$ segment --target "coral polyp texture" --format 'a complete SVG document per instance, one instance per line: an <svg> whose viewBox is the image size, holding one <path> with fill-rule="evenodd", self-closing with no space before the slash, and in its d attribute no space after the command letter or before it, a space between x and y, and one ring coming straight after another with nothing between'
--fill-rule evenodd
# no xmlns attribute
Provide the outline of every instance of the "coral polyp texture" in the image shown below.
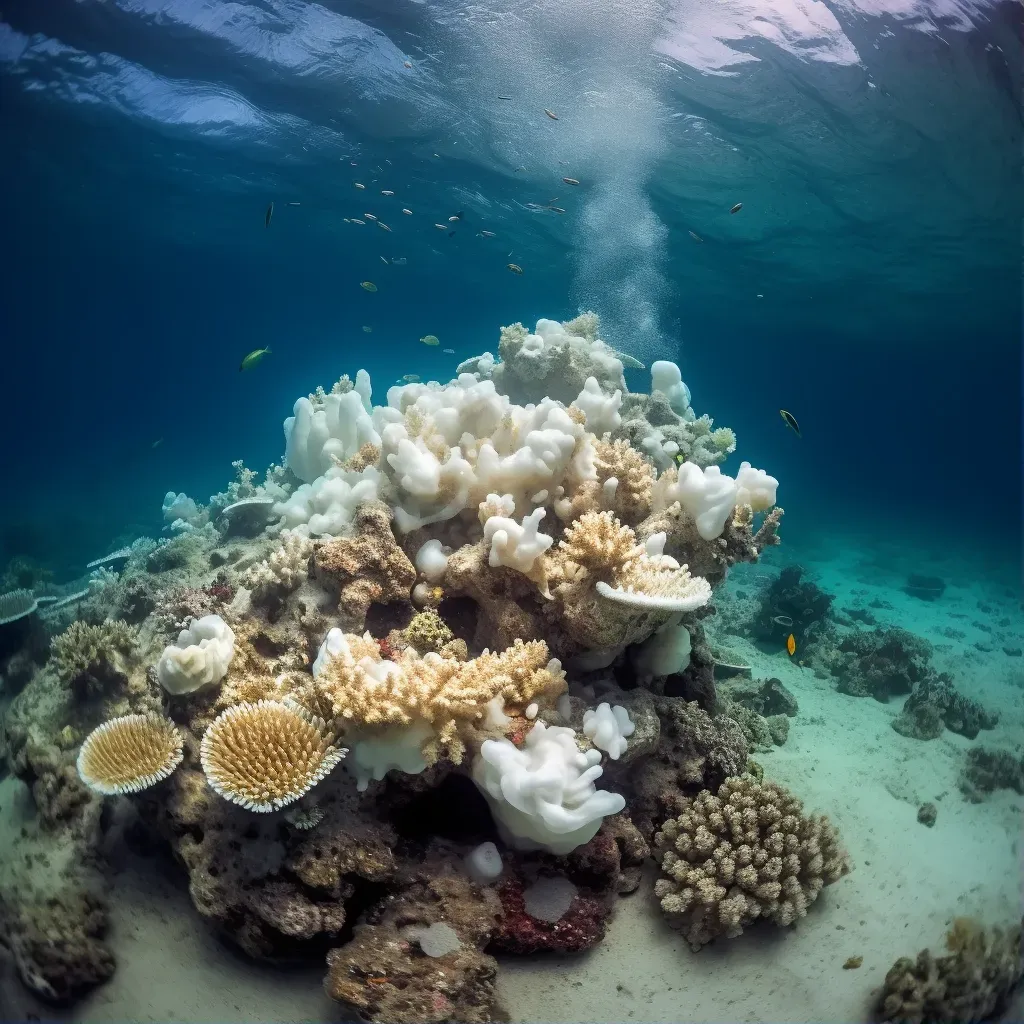
<svg viewBox="0 0 1024 1024"><path fill-rule="evenodd" d="M157 716L127 715L104 723L88 735L79 752L77 766L80 777L90 789L105 795L133 793L149 788L170 775L182 760L184 737L174 724Z"/></svg>
<svg viewBox="0 0 1024 1024"><path fill-rule="evenodd" d="M665 822L655 837L654 850L664 876L656 883L655 892L670 923L679 929L694 950L717 938L739 936L751 923L762 918L786 927L805 915L823 887L837 881L850 870L850 860L828 818L804 815L801 801L779 785L746 777L727 778L715 795L707 790L684 802L682 814Z"/></svg>
<svg viewBox="0 0 1024 1024"><path fill-rule="evenodd" d="M346 751L333 745L333 739L323 721L299 709L282 703L262 700L253 704L243 703L228 708L210 725L203 737L200 754L202 766L211 787L225 799L253 811L270 812L294 803L326 776L344 756Z"/></svg>
<svg viewBox="0 0 1024 1024"><path fill-rule="evenodd" d="M161 507L167 536L133 543L95 577L78 621L54 639L51 662L33 667L5 719L10 764L31 787L46 826L74 836L83 862L98 858L100 793L131 798L138 821L174 852L189 874L189 892L200 914L255 958L328 955L327 991L370 1020L495 1020L495 962L485 950L580 950L601 941L617 895L640 884L640 867L658 827L666 871L684 862L685 820L707 811L722 847L719 879L701 883L723 896L700 913L685 903L688 881L664 893L701 942L733 933L760 914L788 924L846 867L829 827L781 791L733 779L747 763L748 745L740 725L717 712L711 660L700 619L713 614L712 587L778 537L777 479L743 462L733 477L719 466L736 445L735 434L696 414L678 366L662 360L652 368L651 395L628 392L623 373L642 364L600 340L597 317L588 313L564 324L549 320L502 329L497 350L463 362L452 380L393 385L378 405L365 370L298 398L284 424L285 458L261 478L236 462L236 478L204 505L174 489ZM0 599L0 618L34 614L40 602L29 591ZM723 830L736 802L736 849Z"/></svg>

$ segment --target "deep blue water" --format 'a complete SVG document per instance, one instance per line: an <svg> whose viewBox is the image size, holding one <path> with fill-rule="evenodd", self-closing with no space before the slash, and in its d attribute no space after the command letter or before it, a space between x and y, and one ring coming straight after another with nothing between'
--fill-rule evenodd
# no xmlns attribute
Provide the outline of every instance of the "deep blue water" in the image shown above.
<svg viewBox="0 0 1024 1024"><path fill-rule="evenodd" d="M448 380L457 360L495 346L501 324L599 310L609 343L643 358L677 358L699 411L738 431L738 454L777 475L792 535L832 533L988 548L986 565L1019 560L1021 439L1021 149L1019 5L823 3L690 5L541 2L531 4L216 2L189 0L16 0L0 12L0 223L4 224L3 503L0 507L0 562L25 551L68 573L121 538L159 530L161 496L172 487L202 500L228 482L233 458L259 469L282 454L281 422L297 396L366 366L378 400L401 373ZM273 353L252 372L237 372L244 353L269 344ZM343 223L369 210L394 230ZM780 406L799 416L802 440L783 427ZM452 238L432 225L465 210ZM456 358L417 342L433 332ZM565 215L528 209L557 197ZM631 373L630 387L646 390L645 374Z"/></svg>

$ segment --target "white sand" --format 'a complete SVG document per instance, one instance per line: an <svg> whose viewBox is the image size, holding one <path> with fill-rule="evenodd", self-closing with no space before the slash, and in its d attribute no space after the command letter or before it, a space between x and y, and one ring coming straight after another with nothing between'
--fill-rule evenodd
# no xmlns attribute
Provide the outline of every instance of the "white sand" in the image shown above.
<svg viewBox="0 0 1024 1024"><path fill-rule="evenodd" d="M855 1021L868 1017L872 996L896 956L915 954L924 944L939 949L951 918L968 913L992 924L1019 921L1021 912L1021 797L1003 790L977 806L963 800L956 781L969 740L949 733L925 743L902 737L889 727L901 704L844 696L781 653L764 654L745 641L729 639L730 646L753 664L755 676L777 675L801 703L785 748L759 756L767 774L797 791L809 809L828 812L839 827L854 860L855 872L824 891L806 919L787 931L768 926L694 954L664 923L646 885L620 903L606 941L592 953L570 958L503 959L499 984L502 999L516 1021ZM277 970L248 962L215 939L190 906L183 882L159 862L127 855L114 883L113 938L119 964L114 980L61 1019L80 1021L338 1021L338 1008L321 993L323 969ZM900 624L937 644L936 667L953 671L960 687L1003 713L999 727L972 742L1011 747L1024 741L1024 689L1020 688L1021 659L1005 656L1001 646L1020 643L1020 611L1005 588L967 583L951 586L940 602L925 602L893 592L901 580L837 546L835 562L803 562L825 588L837 594L839 609L881 598L893 607L873 610L881 624ZM917 806L928 799L938 806L937 824L929 829L916 821ZM856 954L865 958L859 970L843 970L843 961ZM1006 618L1013 622L990 633L980 627ZM922 570L958 579L948 565ZM741 570L729 586L750 586ZM973 647L976 642L994 646L988 654ZM22 1012L32 1003L19 993ZM994 610L979 611L978 600Z"/></svg>

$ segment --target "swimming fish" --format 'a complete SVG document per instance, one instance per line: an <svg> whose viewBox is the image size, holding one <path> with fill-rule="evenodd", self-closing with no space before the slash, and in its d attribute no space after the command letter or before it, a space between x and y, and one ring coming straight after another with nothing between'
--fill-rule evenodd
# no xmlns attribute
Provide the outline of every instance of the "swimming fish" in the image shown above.
<svg viewBox="0 0 1024 1024"><path fill-rule="evenodd" d="M464 211L459 211L458 213L449 217L448 219L449 223L458 221L462 219Z"/></svg>
<svg viewBox="0 0 1024 1024"><path fill-rule="evenodd" d="M555 120L559 119L555 113L550 110L545 108L544 112L550 119Z"/></svg>
<svg viewBox="0 0 1024 1024"><path fill-rule="evenodd" d="M677 465L681 465L685 463L687 458L686 454L678 453L673 457Z"/></svg>
<svg viewBox="0 0 1024 1024"><path fill-rule="evenodd" d="M798 437L803 437L798 423L796 419L791 413L784 409L780 409L780 414L783 420L789 428L793 430Z"/></svg>
<svg viewBox="0 0 1024 1024"><path fill-rule="evenodd" d="M407 61L404 62L404 67L410 70L413 66L411 62Z"/></svg>
<svg viewBox="0 0 1024 1024"><path fill-rule="evenodd" d="M546 208L554 212L560 214L565 214L566 210L562 208L555 206L549 206Z"/></svg>
<svg viewBox="0 0 1024 1024"><path fill-rule="evenodd" d="M437 229L444 231L448 230L447 225L439 223L435 223L434 226Z"/></svg>
<svg viewBox="0 0 1024 1024"><path fill-rule="evenodd" d="M351 222L365 227L365 221L361 219L357 218L351 218Z"/></svg>
<svg viewBox="0 0 1024 1024"><path fill-rule="evenodd" d="M390 265L388 259L382 256L379 256L380 260L386 265Z"/></svg>
<svg viewBox="0 0 1024 1024"><path fill-rule="evenodd" d="M402 208L401 212L406 215L412 215L412 211L411 210L406 208Z"/></svg>
<svg viewBox="0 0 1024 1024"><path fill-rule="evenodd" d="M418 375L414 374L407 374L402 377L403 381L407 383L418 383L421 379Z"/></svg>
<svg viewBox="0 0 1024 1024"><path fill-rule="evenodd" d="M239 367L239 372L247 370L255 366L263 359L265 355L270 354L270 347L253 350L244 357Z"/></svg>
<svg viewBox="0 0 1024 1024"><path fill-rule="evenodd" d="M569 177L563 177L562 179L565 184L576 186L580 185L580 181L577 179Z"/></svg>
<svg viewBox="0 0 1024 1024"><path fill-rule="evenodd" d="M378 218L374 215L370 213L364 213L364 218L369 221L376 221Z"/></svg>
<svg viewBox="0 0 1024 1024"><path fill-rule="evenodd" d="M431 347L440 345L439 340L436 335L428 334L420 339L421 342L426 345Z"/></svg>
<svg viewBox="0 0 1024 1024"><path fill-rule="evenodd" d="M354 187L361 190L365 189L365 185L357 182L354 182Z"/></svg>
<svg viewBox="0 0 1024 1024"><path fill-rule="evenodd" d="M347 217L346 217L342 220L346 223L351 223L351 219Z"/></svg>
<svg viewBox="0 0 1024 1024"><path fill-rule="evenodd" d="M362 330L365 333L372 333L372 327L363 325Z"/></svg>
<svg viewBox="0 0 1024 1024"><path fill-rule="evenodd" d="M445 348L441 350L445 354L451 355L455 354L455 350L450 348Z"/></svg>
<svg viewBox="0 0 1024 1024"><path fill-rule="evenodd" d="M266 211L265 218L265 227L269 228L272 218L274 210L274 204L275 203L271 202L268 207Z"/></svg>
<svg viewBox="0 0 1024 1024"><path fill-rule="evenodd" d="M512 272L518 275L523 275L523 268L515 263L508 263L507 268Z"/></svg>
<svg viewBox="0 0 1024 1024"><path fill-rule="evenodd" d="M495 237L495 232L487 230L481 230L479 233L482 237L491 238Z"/></svg>
<svg viewBox="0 0 1024 1024"><path fill-rule="evenodd" d="M387 224L383 222L377 221L378 227L384 231L391 232L392 229Z"/></svg>
<svg viewBox="0 0 1024 1024"><path fill-rule="evenodd" d="M514 173L523 172L526 170L525 166L516 167Z"/></svg>
<svg viewBox="0 0 1024 1024"><path fill-rule="evenodd" d="M688 233L692 239L696 242L701 243L704 241L702 237L695 232L689 229Z"/></svg>
<svg viewBox="0 0 1024 1024"><path fill-rule="evenodd" d="M736 204L729 210L730 214L734 214L739 212L743 206L742 202Z"/></svg>
<svg viewBox="0 0 1024 1024"><path fill-rule="evenodd" d="M497 98L501 100L509 101L513 99L513 96L499 95L495 98Z"/></svg>
<svg viewBox="0 0 1024 1024"><path fill-rule="evenodd" d="M378 290L377 286L371 281L362 281L359 286L366 291L372 293L376 293Z"/></svg>
<svg viewBox="0 0 1024 1024"><path fill-rule="evenodd" d="M291 207L297 207L301 205L301 203L296 201L291 201L286 204Z"/></svg>
<svg viewBox="0 0 1024 1024"><path fill-rule="evenodd" d="M164 438L162 437L155 441L151 445L151 449L155 449L160 446L163 442Z"/></svg>
<svg viewBox="0 0 1024 1024"><path fill-rule="evenodd" d="M388 190L382 190L381 193L383 196L387 196L389 197L395 195L394 191Z"/></svg>
<svg viewBox="0 0 1024 1024"><path fill-rule="evenodd" d="M786 643L786 648L788 653L791 657L795 654L797 645L796 644L795 636L791 633L787 638Z"/></svg>
<svg viewBox="0 0 1024 1024"><path fill-rule="evenodd" d="M397 266L405 266L407 263L407 258L402 257L400 258L391 258L391 264Z"/></svg>

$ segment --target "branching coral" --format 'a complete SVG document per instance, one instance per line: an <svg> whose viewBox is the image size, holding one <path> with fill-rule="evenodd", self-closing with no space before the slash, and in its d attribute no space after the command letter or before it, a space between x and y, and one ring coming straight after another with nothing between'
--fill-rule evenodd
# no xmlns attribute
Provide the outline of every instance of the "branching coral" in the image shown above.
<svg viewBox="0 0 1024 1024"><path fill-rule="evenodd" d="M887 973L877 1007L878 1019L896 1024L957 1024L991 1019L1005 1006L1012 992L1020 983L1024 966L1021 955L1023 925L1007 929L993 928L990 933L970 918L957 918L946 936L949 955L935 957L926 948L914 959L901 956Z"/></svg>
<svg viewBox="0 0 1024 1024"><path fill-rule="evenodd" d="M693 799L686 798L681 816L666 822L655 837L654 850L664 874L654 889L672 926L679 928L694 950L719 937L735 937L760 917L786 927L804 915L823 887L836 881L850 870L850 860L840 844L838 834L826 817L804 816L802 803L781 786L747 777L728 778L715 794L705 790Z"/></svg>
<svg viewBox="0 0 1024 1024"><path fill-rule="evenodd" d="M75 622L63 633L54 638L51 645L55 667L60 678L72 686L79 697L100 692L124 676L124 657L135 648L139 632L121 619L96 625L90 625L80 621Z"/></svg>
<svg viewBox="0 0 1024 1024"><path fill-rule="evenodd" d="M223 711L204 734L201 746L202 767L210 784L223 798L253 811L270 812L295 802L327 775L347 752L333 745L333 737L326 723L300 708L272 701L260 701L254 704L237 704Z"/></svg>
<svg viewBox="0 0 1024 1024"><path fill-rule="evenodd" d="M281 546L264 561L246 570L241 579L242 584L255 592L264 592L276 589L291 590L298 586L307 577L309 558L313 549L313 544L306 536L284 529L281 534Z"/></svg>
<svg viewBox="0 0 1024 1024"><path fill-rule="evenodd" d="M605 494L611 493L609 507L622 522L634 526L644 519L651 511L652 490L655 478L651 463L625 440L610 441L598 440L595 445L598 480ZM606 487L609 480L615 480L614 488Z"/></svg>

